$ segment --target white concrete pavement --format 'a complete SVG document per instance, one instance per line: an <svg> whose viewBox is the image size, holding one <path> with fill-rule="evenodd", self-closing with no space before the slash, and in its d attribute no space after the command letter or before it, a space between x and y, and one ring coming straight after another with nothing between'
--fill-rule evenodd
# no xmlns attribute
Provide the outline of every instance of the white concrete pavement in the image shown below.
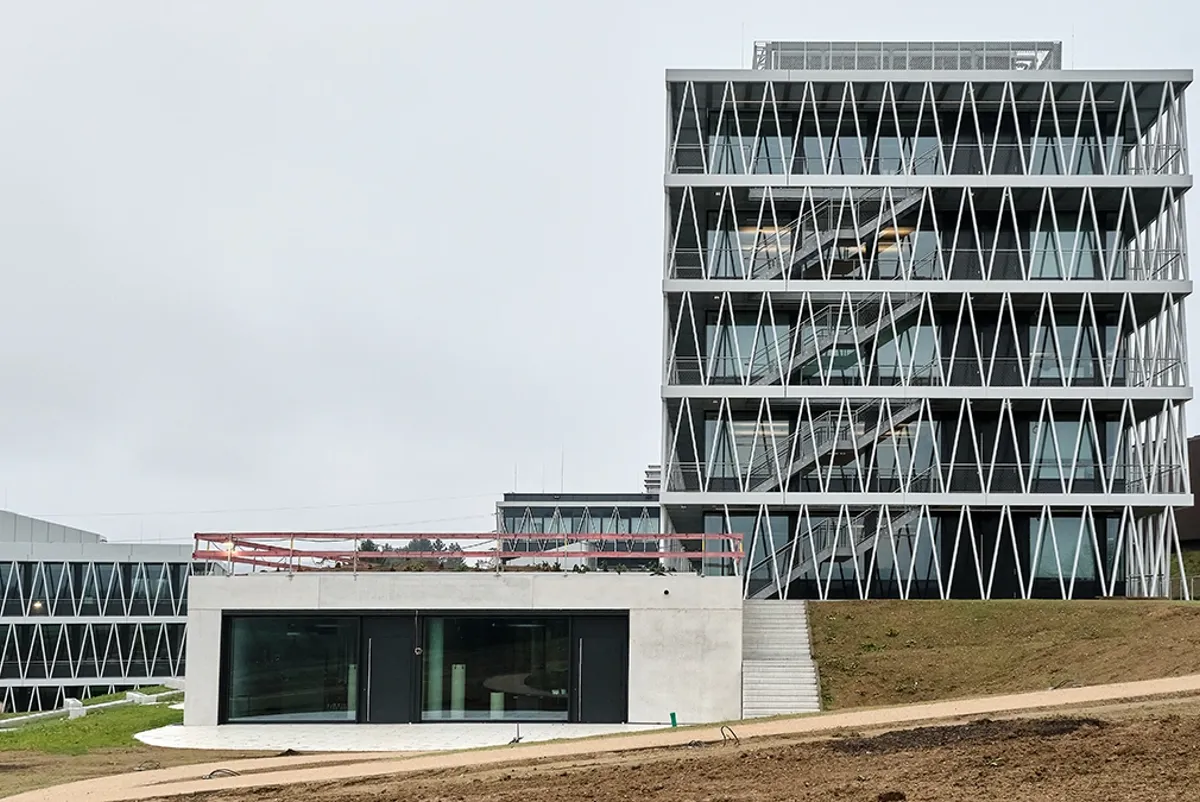
<svg viewBox="0 0 1200 802"><path fill-rule="evenodd" d="M539 723L511 723L471 722L467 723L370 724L243 724L217 726L167 726L137 734L135 738L149 745L169 748L260 751L293 750L307 752L418 752L458 750L507 745L519 736L521 744L563 739L575 739L659 729L661 725Z"/></svg>

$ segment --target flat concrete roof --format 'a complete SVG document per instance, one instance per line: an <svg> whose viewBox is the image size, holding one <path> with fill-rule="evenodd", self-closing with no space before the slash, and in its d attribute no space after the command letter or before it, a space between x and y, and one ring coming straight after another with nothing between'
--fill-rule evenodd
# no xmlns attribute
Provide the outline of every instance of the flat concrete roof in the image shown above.
<svg viewBox="0 0 1200 802"><path fill-rule="evenodd" d="M812 81L818 83L850 82L861 83L890 81L911 83L1014 82L1036 83L1057 82L1077 83L1088 81L1094 82L1175 83L1189 84L1193 79L1193 71L1189 69L1159 69L1097 70L1085 69L1063 70L767 70L742 68L738 69L666 69L667 83L691 81L704 82L762 82L766 81L787 82Z"/></svg>

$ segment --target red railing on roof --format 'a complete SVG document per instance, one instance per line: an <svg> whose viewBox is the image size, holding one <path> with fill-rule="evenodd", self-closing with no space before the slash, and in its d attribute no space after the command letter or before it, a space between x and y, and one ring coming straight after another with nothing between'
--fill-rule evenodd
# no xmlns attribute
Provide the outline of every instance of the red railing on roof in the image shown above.
<svg viewBox="0 0 1200 802"><path fill-rule="evenodd" d="M584 533L579 534L439 533L248 532L244 533L196 533L193 559L291 571L369 569L386 561L486 561L471 567L501 567L506 560L531 557L545 562L599 558L672 561L731 560L736 563L743 558L741 534L638 534ZM412 543L420 540L441 544L441 549L411 550Z"/></svg>

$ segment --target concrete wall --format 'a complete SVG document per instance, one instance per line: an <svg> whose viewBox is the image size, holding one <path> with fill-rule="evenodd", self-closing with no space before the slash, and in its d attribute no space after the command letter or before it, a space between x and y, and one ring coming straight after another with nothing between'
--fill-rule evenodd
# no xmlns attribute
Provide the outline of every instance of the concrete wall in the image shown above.
<svg viewBox="0 0 1200 802"><path fill-rule="evenodd" d="M740 579L689 575L504 573L378 573L323 573L193 577L190 586L186 678L185 725L213 725L217 723L221 622L224 611L376 611L380 610L479 611L629 611L629 721L635 723L667 723L673 711L681 724L737 719L741 713L742 605Z"/></svg>

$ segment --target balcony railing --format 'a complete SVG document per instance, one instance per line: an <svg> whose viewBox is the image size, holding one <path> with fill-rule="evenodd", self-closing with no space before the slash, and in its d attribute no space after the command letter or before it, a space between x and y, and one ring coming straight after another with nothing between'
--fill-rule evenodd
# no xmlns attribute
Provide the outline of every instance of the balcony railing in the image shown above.
<svg viewBox="0 0 1200 802"><path fill-rule="evenodd" d="M735 138L706 145L692 143L676 145L670 170L673 174L746 175L955 175L1116 176L1175 175L1184 173L1185 148L1177 145L1141 144L1122 147L1119 152L1090 143L1074 147L1069 142L1057 143L982 145L965 141L912 155L894 152L883 155L791 155L793 144L790 138L743 136L740 143Z"/></svg>
<svg viewBox="0 0 1200 802"><path fill-rule="evenodd" d="M842 357L835 366L832 354L822 354L789 370L787 356L756 357L749 363L727 358L677 357L668 365L667 380L669 386L769 386L787 377L789 386L869 386L1036 387L1184 387L1187 383L1184 361L1177 359L1108 358L1057 362L1052 358L1002 358L980 360L965 358L938 360L922 364L877 366L860 369L857 362L846 365Z"/></svg>
<svg viewBox="0 0 1200 802"><path fill-rule="evenodd" d="M1002 493L1006 494L1051 493L1174 494L1189 492L1182 465L1151 469L1132 464L1104 465L1076 465L1039 462L944 466L934 465L910 471L890 468L861 469L857 463L843 466L814 465L800 472L785 483L789 493ZM776 468L787 477L788 455L780 455L778 462L769 459L755 460L751 464L676 462L668 473L667 490L671 492L752 492L777 478Z"/></svg>
<svg viewBox="0 0 1200 802"><path fill-rule="evenodd" d="M940 253L925 253L915 256L901 256L892 251L884 258L867 254L861 259L842 260L837 252L830 251L808 261L805 266L784 267L780 262L790 258L787 254L771 256L743 250L740 259L736 250L716 251L715 255L707 249L677 248L671 260L668 278L684 280L708 279L713 280L819 280L828 272L834 277L879 280L929 280L1092 281L1165 281L1186 279L1185 253L1178 250L1123 250L1113 254L1095 250L1034 255L1027 250L1005 249L964 250L945 249Z"/></svg>

